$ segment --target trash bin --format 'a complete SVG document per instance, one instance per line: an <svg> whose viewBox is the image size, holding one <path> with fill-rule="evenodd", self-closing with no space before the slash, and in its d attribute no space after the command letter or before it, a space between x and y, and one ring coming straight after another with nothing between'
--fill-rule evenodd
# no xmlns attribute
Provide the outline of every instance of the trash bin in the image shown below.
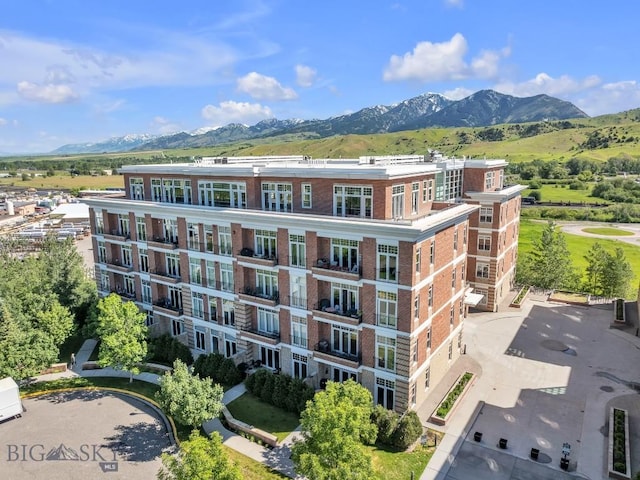
<svg viewBox="0 0 640 480"><path fill-rule="evenodd" d="M483 433L476 431L474 434L474 441L479 442L481 442Z"/></svg>
<svg viewBox="0 0 640 480"><path fill-rule="evenodd" d="M538 460L539 454L539 449L535 448L531 448L530 457L534 460Z"/></svg>
<svg viewBox="0 0 640 480"><path fill-rule="evenodd" d="M499 443L499 448L502 449L506 449L507 447L507 439L503 438L500 438Z"/></svg>
<svg viewBox="0 0 640 480"><path fill-rule="evenodd" d="M560 468L563 470L568 471L569 467L569 459L567 458L561 458L560 463Z"/></svg>

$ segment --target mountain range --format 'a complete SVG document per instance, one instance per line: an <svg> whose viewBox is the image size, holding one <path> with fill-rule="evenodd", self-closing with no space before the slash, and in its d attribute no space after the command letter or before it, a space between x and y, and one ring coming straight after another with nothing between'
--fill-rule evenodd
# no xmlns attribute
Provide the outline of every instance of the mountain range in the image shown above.
<svg viewBox="0 0 640 480"><path fill-rule="evenodd" d="M482 90L460 100L451 100L440 94L426 93L390 106L381 105L364 108L356 112L329 118L308 120L292 119L282 120L268 119L251 126L235 123L213 129L205 127L192 132L181 132L162 136L142 135L129 135L95 143L65 145L50 153L55 154L119 152L131 151L204 147L253 139L292 134L302 135L312 138L323 138L336 135L385 133L434 127L483 127L506 123L519 123L589 117L584 112L569 102L542 94L530 97L516 97L491 90Z"/></svg>

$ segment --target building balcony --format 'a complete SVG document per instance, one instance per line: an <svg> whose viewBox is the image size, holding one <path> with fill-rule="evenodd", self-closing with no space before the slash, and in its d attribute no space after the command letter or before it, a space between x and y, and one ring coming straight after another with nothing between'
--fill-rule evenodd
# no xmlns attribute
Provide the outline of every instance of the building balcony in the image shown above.
<svg viewBox="0 0 640 480"><path fill-rule="evenodd" d="M108 269L109 268L114 271L125 273L129 273L133 271L133 265L131 264L124 264L121 260L117 259L113 259L107 262Z"/></svg>
<svg viewBox="0 0 640 480"><path fill-rule="evenodd" d="M355 354L345 352L332 349L331 344L329 340L322 340L316 344L314 348L314 358L321 361L323 360L335 363L337 363L350 368L359 368L361 361L361 353L359 352Z"/></svg>
<svg viewBox="0 0 640 480"><path fill-rule="evenodd" d="M274 346L280 343L280 332L268 332L259 330L252 327L243 327L239 333L239 337L248 340L255 340L267 343Z"/></svg>
<svg viewBox="0 0 640 480"><path fill-rule="evenodd" d="M265 306L274 307L279 304L279 294L277 290L264 290L264 289L247 286L238 293L240 300L255 302Z"/></svg>
<svg viewBox="0 0 640 480"><path fill-rule="evenodd" d="M362 321L362 312L354 309L351 309L347 311L343 311L339 306L331 306L329 300L324 299L314 306L314 316L323 319L344 323L350 325L359 325Z"/></svg>
<svg viewBox="0 0 640 480"><path fill-rule="evenodd" d="M253 249L249 248L243 248L238 255L238 261L245 261L254 264L258 266L269 267L275 267L278 263L278 259L276 255L259 255L255 253Z"/></svg>
<svg viewBox="0 0 640 480"><path fill-rule="evenodd" d="M307 303L307 298L299 295L292 295L288 297L289 299L289 306L297 308L306 310L308 308Z"/></svg>
<svg viewBox="0 0 640 480"><path fill-rule="evenodd" d="M297 335L291 334L290 344L293 346L306 349L308 348L308 342L306 337L304 337Z"/></svg>
<svg viewBox="0 0 640 480"><path fill-rule="evenodd" d="M205 286L210 289L216 290L221 292L225 292L234 293L234 288L235 288L234 284L230 282L212 281L207 280Z"/></svg>
<svg viewBox="0 0 640 480"><path fill-rule="evenodd" d="M154 280L166 283L177 284L181 282L181 277L178 275L174 275L164 270L157 269L155 270L151 270L150 273L152 280Z"/></svg>
<svg viewBox="0 0 640 480"><path fill-rule="evenodd" d="M122 297L130 300L134 300L136 299L136 295L135 291L127 291L121 288L117 287L116 288L111 290L110 293L115 293Z"/></svg>
<svg viewBox="0 0 640 480"><path fill-rule="evenodd" d="M343 267L328 261L325 257L317 260L315 264L312 267L312 272L319 275L329 275L333 277L349 280L359 280L362 275L362 270L359 264L355 264L350 267Z"/></svg>
<svg viewBox="0 0 640 480"><path fill-rule="evenodd" d="M104 237L106 240L127 241L131 239L130 234L130 232L115 229L108 232L104 232Z"/></svg>
<svg viewBox="0 0 640 480"><path fill-rule="evenodd" d="M175 317L181 316L183 313L183 309L173 304L169 298L162 298L154 303L155 309L157 311L164 314Z"/></svg>
<svg viewBox="0 0 640 480"><path fill-rule="evenodd" d="M149 248L163 249L166 250L174 250L178 248L178 242L171 239L167 239L162 237L154 237L148 240L147 244Z"/></svg>

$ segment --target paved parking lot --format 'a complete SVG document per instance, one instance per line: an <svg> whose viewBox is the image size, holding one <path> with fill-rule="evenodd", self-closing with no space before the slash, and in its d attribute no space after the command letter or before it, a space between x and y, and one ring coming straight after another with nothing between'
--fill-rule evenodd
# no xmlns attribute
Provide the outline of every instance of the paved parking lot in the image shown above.
<svg viewBox="0 0 640 480"><path fill-rule="evenodd" d="M640 422L640 370L636 367L640 361L640 342L637 337L609 328L612 317L612 305L576 306L549 302L543 297L533 297L522 310L507 308L496 314L471 314L465 325L465 341L467 345L467 362L472 361L478 366L479 374L459 409L459 415L446 428L450 438L443 442L450 452L429 466L423 477L453 480L474 479L525 479L606 478L606 463L608 408L613 405L629 409L632 428L632 460L640 458L640 439L635 425ZM569 475L561 470L559 465L564 442L571 446ZM537 462L529 459L532 447L541 451ZM507 449L499 449L498 442L501 437L507 439ZM475 431L483 433L481 442L474 441L473 435ZM631 465L634 474L639 470L640 464L637 460Z"/></svg>
<svg viewBox="0 0 640 480"><path fill-rule="evenodd" d="M0 477L13 480L54 479L132 479L155 478L161 466L160 454L171 447L164 422L155 411L146 404L134 398L105 392L85 391L71 391L49 394L23 401L27 410L22 417L0 423Z"/></svg>

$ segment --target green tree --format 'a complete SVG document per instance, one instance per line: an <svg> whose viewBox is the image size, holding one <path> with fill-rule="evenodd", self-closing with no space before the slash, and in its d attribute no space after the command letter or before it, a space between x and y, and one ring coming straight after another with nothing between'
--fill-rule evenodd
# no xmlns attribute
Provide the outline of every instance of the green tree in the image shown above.
<svg viewBox="0 0 640 480"><path fill-rule="evenodd" d="M213 384L209 378L202 379L197 375L191 375L186 365L181 360L175 360L173 367L173 373L168 372L163 375L160 381L160 390L156 393L155 398L164 410L174 417L176 421L183 425L195 427L210 419L218 416L223 407L222 401L223 389L219 384Z"/></svg>
<svg viewBox="0 0 640 480"><path fill-rule="evenodd" d="M98 324L97 333L101 341L99 349L99 358L98 363L102 366L108 366L130 372L130 382L133 382L133 374L139 372L137 365L145 359L147 352L147 344L146 340L147 330L145 323L146 315L132 302L123 302L117 294L111 294L98 302Z"/></svg>
<svg viewBox="0 0 640 480"><path fill-rule="evenodd" d="M616 247L614 254L607 254L602 276L602 281L601 285L603 296L611 298L625 298L629 292L633 276L633 272L630 264L626 259L623 248Z"/></svg>
<svg viewBox="0 0 640 480"><path fill-rule="evenodd" d="M378 428L371 421L373 406L371 392L352 380L342 383L328 382L326 389L316 394L313 400L309 401L301 416L302 440L294 444L292 451L292 457L298 473L312 480L340 480L344 479L365 480L372 478L372 468L371 457L364 449L363 444L371 444L375 442Z"/></svg>
<svg viewBox="0 0 640 480"><path fill-rule="evenodd" d="M549 221L542 231L541 237L533 241L533 249L518 263L517 278L518 283L531 285L548 290L561 288L576 289L579 278L571 261L570 254L566 244L564 235L553 221Z"/></svg>
<svg viewBox="0 0 640 480"><path fill-rule="evenodd" d="M195 429L190 435L189 440L181 443L179 452L175 456L166 453L162 454L163 469L158 472L157 479L162 480L241 480L241 475L237 467L228 460L222 448L222 439L218 432L213 432L210 439L203 437Z"/></svg>
<svg viewBox="0 0 640 480"><path fill-rule="evenodd" d="M602 280L606 262L606 257L607 253L599 242L596 242L589 250L584 257L588 264L586 270L586 280L584 286L586 292L596 295L602 295Z"/></svg>

